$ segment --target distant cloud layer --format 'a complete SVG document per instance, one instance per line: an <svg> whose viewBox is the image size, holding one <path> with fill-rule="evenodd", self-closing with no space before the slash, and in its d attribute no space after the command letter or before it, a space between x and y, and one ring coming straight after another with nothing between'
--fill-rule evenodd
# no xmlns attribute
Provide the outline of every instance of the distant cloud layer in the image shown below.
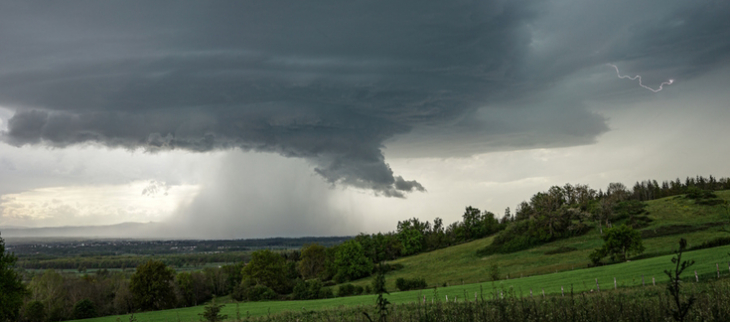
<svg viewBox="0 0 730 322"><path fill-rule="evenodd" d="M0 17L0 106L14 110L14 116L2 122L4 141L17 146L37 144L58 147L94 142L108 146L155 151L182 149L201 152L229 148L270 152L308 160L326 181L370 190L384 196L403 197L409 192L426 190L415 178L405 179L393 173L382 152L385 143L395 138L394 153L406 156L458 156L495 150L589 144L609 129L604 118L585 109L584 100L614 94L637 96L653 94L627 90L604 65L618 63L629 73L642 72L645 81L659 83L670 75L680 82L727 63L730 53L730 4L726 1L441 1L361 1L79 2L17 2L3 5ZM572 76L597 87L579 92L568 85Z"/></svg>

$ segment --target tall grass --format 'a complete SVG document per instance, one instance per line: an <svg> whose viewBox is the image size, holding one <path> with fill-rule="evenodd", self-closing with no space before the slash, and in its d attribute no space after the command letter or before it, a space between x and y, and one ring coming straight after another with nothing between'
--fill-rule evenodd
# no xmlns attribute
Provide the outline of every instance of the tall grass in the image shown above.
<svg viewBox="0 0 730 322"><path fill-rule="evenodd" d="M564 296L519 295L509 290L504 290L474 299L466 294L455 301L423 301L421 297L412 303L397 305L391 311L388 321L451 322L492 321L506 322L517 321L542 321L546 322L579 321L633 322L672 321L668 311L670 307L669 298L662 286L651 286L618 291L614 290L590 293L576 293L568 290ZM730 321L730 280L724 279L698 285L693 283L688 289L697 299L685 321ZM268 321L272 322L285 321L369 321L363 312L367 312L373 317L373 307L344 308L316 311L287 312L279 315L244 319L240 321Z"/></svg>

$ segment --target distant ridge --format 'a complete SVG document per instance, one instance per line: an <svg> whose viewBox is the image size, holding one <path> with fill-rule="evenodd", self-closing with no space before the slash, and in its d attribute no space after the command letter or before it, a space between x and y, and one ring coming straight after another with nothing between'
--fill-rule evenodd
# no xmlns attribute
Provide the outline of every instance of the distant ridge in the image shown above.
<svg viewBox="0 0 730 322"><path fill-rule="evenodd" d="M164 224L153 222L145 223L127 222L113 225L87 226L74 226L46 227L34 228L30 227L4 226L0 227L0 237L73 237L96 238L170 238L174 235L167 229L169 235L159 233L165 231Z"/></svg>

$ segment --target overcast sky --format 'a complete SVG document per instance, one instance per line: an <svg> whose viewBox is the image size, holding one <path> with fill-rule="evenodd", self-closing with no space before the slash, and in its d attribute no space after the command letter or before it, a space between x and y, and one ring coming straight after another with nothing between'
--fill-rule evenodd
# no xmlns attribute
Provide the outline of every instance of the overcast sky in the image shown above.
<svg viewBox="0 0 730 322"><path fill-rule="evenodd" d="M468 204L500 214L552 185L579 183L602 189L610 182L632 183L647 179L665 180L696 175L730 176L730 125L730 2L673 0L395 1L125 1L1 2L0 7L0 226L104 225L126 222L163 222L175 226L164 234L184 238L249 238L279 236L340 235L394 230L397 221L409 218L458 220Z"/></svg>

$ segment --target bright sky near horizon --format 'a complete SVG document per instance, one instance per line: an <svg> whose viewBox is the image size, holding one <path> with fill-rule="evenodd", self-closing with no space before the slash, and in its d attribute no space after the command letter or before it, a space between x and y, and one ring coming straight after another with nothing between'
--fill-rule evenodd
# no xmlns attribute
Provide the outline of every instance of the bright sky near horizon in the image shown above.
<svg viewBox="0 0 730 322"><path fill-rule="evenodd" d="M340 235L395 230L397 221L415 217L430 221L439 216L449 223L458 220L468 205L499 214L551 186L575 182L603 189L611 182L659 181L698 175L729 176L730 98L730 3L726 1L580 1L576 0L512 1L481 1L256 2L246 1L206 3L124 2L13 3L0 10L0 164L0 226L40 227L98 225L150 221L171 223L164 235L185 238L250 238L280 236ZM621 78L610 64L616 65L622 75L641 75L641 81Z"/></svg>

